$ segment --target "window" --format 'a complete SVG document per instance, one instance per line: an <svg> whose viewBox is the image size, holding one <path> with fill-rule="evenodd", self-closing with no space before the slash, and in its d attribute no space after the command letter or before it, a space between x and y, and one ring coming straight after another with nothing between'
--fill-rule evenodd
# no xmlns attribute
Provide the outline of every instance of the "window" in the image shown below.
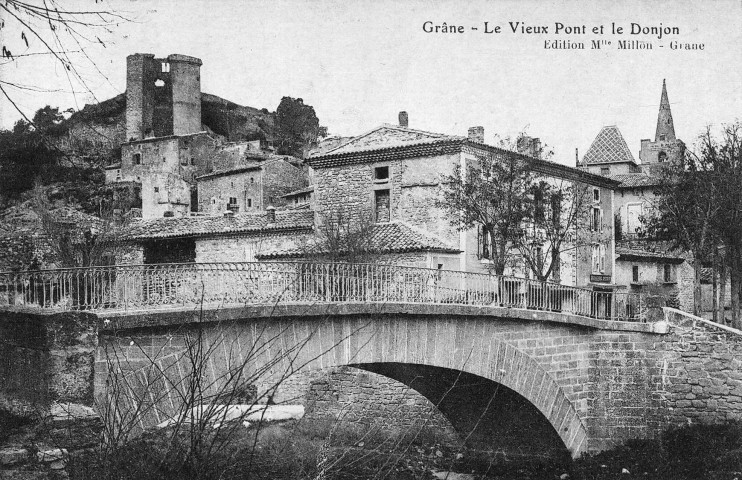
<svg viewBox="0 0 742 480"><path fill-rule="evenodd" d="M238 211L240 209L239 208L237 204L237 198L235 197L229 197L228 205L227 206L227 210L234 212Z"/></svg>
<svg viewBox="0 0 742 480"><path fill-rule="evenodd" d="M390 192L387 188L386 190L377 190L374 192L375 196L375 219L377 223L388 222L390 221Z"/></svg>
<svg viewBox="0 0 742 480"><path fill-rule="evenodd" d="M252 176L250 179L250 183L254 183L254 179Z"/></svg>
<svg viewBox="0 0 742 480"><path fill-rule="evenodd" d="M378 182L387 182L389 179L389 166L382 166L380 167L375 167L374 172L374 180Z"/></svg>
<svg viewBox="0 0 742 480"><path fill-rule="evenodd" d="M593 191L593 200L596 202L600 202L601 197L600 194L600 189L596 188L594 188Z"/></svg>
<svg viewBox="0 0 742 480"><path fill-rule="evenodd" d="M561 219L562 197L561 192L554 193L551 198L551 209L552 221L554 225L559 225Z"/></svg>
<svg viewBox="0 0 742 480"><path fill-rule="evenodd" d="M170 64L166 62L162 62L161 67L161 72L166 73L170 72Z"/></svg>
<svg viewBox="0 0 742 480"><path fill-rule="evenodd" d="M490 237L484 226L478 226L478 255L480 259L491 259L490 250Z"/></svg>
<svg viewBox="0 0 742 480"><path fill-rule="evenodd" d="M159 192L159 187L155 186L154 188L154 192L157 193Z"/></svg>
<svg viewBox="0 0 742 480"><path fill-rule="evenodd" d="M610 173L610 167L601 167L600 172L601 175L609 175Z"/></svg>
<svg viewBox="0 0 742 480"><path fill-rule="evenodd" d="M196 158L192 157L190 159L190 163L193 167L196 164L195 159Z"/></svg>
<svg viewBox="0 0 742 480"><path fill-rule="evenodd" d="M665 162L667 158L667 154L663 151L661 151L658 155L658 162Z"/></svg>
<svg viewBox="0 0 742 480"><path fill-rule="evenodd" d="M545 213L544 210L544 204L543 191L538 187L534 192L534 222L543 222Z"/></svg>
<svg viewBox="0 0 742 480"><path fill-rule="evenodd" d="M661 141L665 141L666 139L666 135L664 134L660 134L659 139Z"/></svg>
<svg viewBox="0 0 742 480"><path fill-rule="evenodd" d="M165 86L165 82L163 80L159 79L158 78L155 82L155 86L160 88Z"/></svg>
<svg viewBox="0 0 742 480"><path fill-rule="evenodd" d="M250 208L252 207L252 200L253 199L249 198L247 200L247 207Z"/></svg>
<svg viewBox="0 0 742 480"><path fill-rule="evenodd" d="M180 162L182 166L187 166L188 164L188 158L184 157L182 157Z"/></svg>
<svg viewBox="0 0 742 480"><path fill-rule="evenodd" d="M606 246L601 244L594 244L592 247L592 273L597 274L605 272L605 268Z"/></svg>
<svg viewBox="0 0 742 480"><path fill-rule="evenodd" d="M598 207L593 207L592 211L591 226L591 231L598 232L602 230L602 219L603 215L602 213L602 209Z"/></svg>
<svg viewBox="0 0 742 480"><path fill-rule="evenodd" d="M632 267L632 282L637 283L639 282L639 266L635 265L633 266Z"/></svg>
<svg viewBox="0 0 742 480"><path fill-rule="evenodd" d="M606 269L606 245L602 244L601 244L599 248L599 269L601 273L604 273Z"/></svg>
<svg viewBox="0 0 742 480"><path fill-rule="evenodd" d="M132 164L135 165L140 165L141 163L141 153L136 153L132 155Z"/></svg>
<svg viewBox="0 0 742 480"><path fill-rule="evenodd" d="M672 268L670 264L665 264L664 267L664 282L671 282L672 280Z"/></svg>

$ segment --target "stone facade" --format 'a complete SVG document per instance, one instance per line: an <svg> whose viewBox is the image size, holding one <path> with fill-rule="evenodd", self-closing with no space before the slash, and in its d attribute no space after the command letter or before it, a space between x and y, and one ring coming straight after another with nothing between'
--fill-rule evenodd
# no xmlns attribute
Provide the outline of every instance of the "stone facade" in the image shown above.
<svg viewBox="0 0 742 480"><path fill-rule="evenodd" d="M282 197L287 193L307 186L307 177L301 168L281 157L277 157L261 162L252 162L252 164L230 170L204 175L198 179L199 205L199 211L211 215L220 215L226 210L237 212L255 213L263 211L270 206L279 207L287 204L287 200Z"/></svg>

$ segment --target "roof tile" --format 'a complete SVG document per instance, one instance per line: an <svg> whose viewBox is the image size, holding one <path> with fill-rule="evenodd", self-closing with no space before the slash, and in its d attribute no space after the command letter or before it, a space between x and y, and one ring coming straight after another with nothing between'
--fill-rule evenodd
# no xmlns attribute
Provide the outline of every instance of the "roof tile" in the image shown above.
<svg viewBox="0 0 742 480"><path fill-rule="evenodd" d="M239 214L231 218L220 216L157 218L137 221L130 226L128 232L123 236L128 240L138 240L228 235L242 233L257 233L281 231L306 230L313 228L314 222L314 212L310 210L287 210L285 211L276 211L276 219L275 223L269 223L266 214Z"/></svg>
<svg viewBox="0 0 742 480"><path fill-rule="evenodd" d="M367 252L372 253L402 253L420 251L432 251L456 253L460 251L441 240L427 233L401 222L394 222L374 225L368 240ZM283 249L263 252L257 256L261 259L299 257L305 256L309 253L314 254L328 253L320 247L311 252L306 248Z"/></svg>
<svg viewBox="0 0 742 480"><path fill-rule="evenodd" d="M604 126L594 140L583 158L583 163L590 164L619 163L627 162L637 164L624 139L619 130L616 126Z"/></svg>

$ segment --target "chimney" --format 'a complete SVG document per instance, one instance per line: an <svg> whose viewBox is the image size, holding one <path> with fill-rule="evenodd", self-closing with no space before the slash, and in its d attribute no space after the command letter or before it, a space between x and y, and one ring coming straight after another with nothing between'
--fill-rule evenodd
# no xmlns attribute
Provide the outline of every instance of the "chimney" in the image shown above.
<svg viewBox="0 0 742 480"><path fill-rule="evenodd" d="M271 206L270 206L266 208L268 224L269 223L275 223L276 221L276 216L275 207Z"/></svg>
<svg viewBox="0 0 742 480"><path fill-rule="evenodd" d="M408 113L405 111L400 111L398 117L399 122L399 126L407 128L409 124Z"/></svg>
<svg viewBox="0 0 742 480"><path fill-rule="evenodd" d="M516 144L516 148L517 152L522 154L529 155L530 146L533 139L529 136L524 136L517 137Z"/></svg>
<svg viewBox="0 0 742 480"><path fill-rule="evenodd" d="M535 158L541 158L541 145L540 138L533 138L531 144L531 156Z"/></svg>
<svg viewBox="0 0 742 480"><path fill-rule="evenodd" d="M233 211L231 210L225 210L223 214L224 218L226 218L233 219L234 217L235 216Z"/></svg>
<svg viewBox="0 0 742 480"><path fill-rule="evenodd" d="M484 128L481 126L476 126L468 128L468 140L477 143L484 144Z"/></svg>

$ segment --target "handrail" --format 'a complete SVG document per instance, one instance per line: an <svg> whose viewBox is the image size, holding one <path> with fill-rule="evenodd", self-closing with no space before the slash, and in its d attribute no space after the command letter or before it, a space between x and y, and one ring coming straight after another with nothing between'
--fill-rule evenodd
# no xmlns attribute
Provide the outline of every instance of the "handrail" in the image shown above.
<svg viewBox="0 0 742 480"><path fill-rule="evenodd" d="M742 335L742 330L741 330L700 317L680 310L675 308L669 307L663 307L663 311L665 315L665 321L671 324L669 314L673 314L688 318L691 320L701 322L713 327L718 328L737 335Z"/></svg>
<svg viewBox="0 0 742 480"><path fill-rule="evenodd" d="M382 264L363 264L320 262L228 262L224 263L184 263L102 266L17 272L0 272L0 305L18 305L61 310L145 310L156 308L195 306L202 304L221 305L308 302L352 302L383 303L394 302L463 305L484 305L568 313L601 319L638 321L642 319L643 302L639 294L620 292L601 292L554 283L509 276Z"/></svg>

